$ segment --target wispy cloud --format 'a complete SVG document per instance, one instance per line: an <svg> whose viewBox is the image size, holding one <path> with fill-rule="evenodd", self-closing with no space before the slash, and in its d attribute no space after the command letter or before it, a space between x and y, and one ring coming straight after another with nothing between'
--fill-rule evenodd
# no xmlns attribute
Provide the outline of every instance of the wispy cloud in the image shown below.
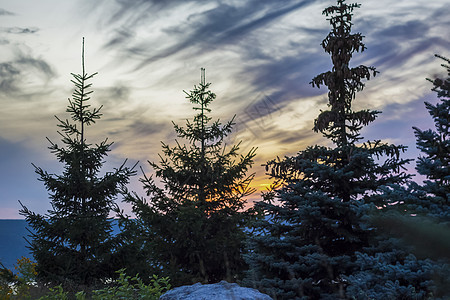
<svg viewBox="0 0 450 300"><path fill-rule="evenodd" d="M3 28L2 31L7 33L14 34L33 34L39 31L39 28L34 27L28 28L14 27L10 27L12 28Z"/></svg>
<svg viewBox="0 0 450 300"><path fill-rule="evenodd" d="M9 94L14 93L12 92L17 92L19 88L17 83L20 72L14 65L12 62L6 62L0 64L0 77L1 75L0 84L0 93Z"/></svg>
<svg viewBox="0 0 450 300"><path fill-rule="evenodd" d="M15 15L15 13L8 11L4 9L0 8L0 16L11 16Z"/></svg>
<svg viewBox="0 0 450 300"><path fill-rule="evenodd" d="M309 0L305 1L247 1L238 5L221 2L210 2L206 5L199 4L193 7L190 1L132 1L132 4L126 1L120 1L112 10L108 25L111 29L109 40L105 44L106 49L118 48L124 57L130 57L139 59L138 67L147 67L153 62L179 54L187 56L203 55L229 45L234 46L248 39L249 35L256 31L263 29L284 16L309 5L315 1ZM106 2L102 4L111 6Z"/></svg>
<svg viewBox="0 0 450 300"><path fill-rule="evenodd" d="M124 156L136 160L157 160L161 141L173 144L176 138L171 121L181 125L195 114L182 91L191 89L200 79L199 67L207 68L206 77L217 97L212 106L213 119L220 118L224 122L236 114L236 126L229 143L241 141L242 151L258 146L255 168L258 182L266 180L257 166L274 157L293 154L309 145L326 143L322 136L312 131L313 123L320 110L327 107L327 88L313 88L309 83L313 77L332 68L330 57L319 45L331 29L322 10L333 2L329 0L250 0L246 1L228 0L199 1L195 0L78 0L40 3L37 13L34 4L13 12L0 8L0 18L15 21L2 28L0 66L0 100L5 112L0 119L1 137L9 141L25 140L42 154L46 150L45 136L54 132L57 140L54 114L64 118L65 101L71 93L70 73L79 71L80 37L87 36L87 69L100 72L93 81L92 105L104 105L102 119L89 130L89 138L93 143L107 137L116 142L112 154L120 161ZM448 2L443 0L425 2L417 0L362 1L362 8L354 11L353 30L365 34L366 52L353 54L352 65L373 65L382 73L368 81L364 91L356 95L354 109L369 108L385 111L376 122L362 133L367 138L385 139L414 145L411 125L420 126L424 119L416 116L427 113L420 103L433 95L425 77L432 77L441 69L432 54L438 53L448 56L449 35ZM48 22L44 12L50 8L58 17Z"/></svg>
<svg viewBox="0 0 450 300"><path fill-rule="evenodd" d="M293 102L302 107L303 98L309 98L310 108L315 113L301 112L300 119L308 115L310 126L296 132L300 140L309 138L314 117L325 105L324 98L314 96L326 94L327 90L313 88L309 83L314 76L329 69L331 65L328 55L324 53L319 44L329 31L327 22L320 12L327 5L326 1L287 1L248 1L244 2L220 1L210 1L204 4L193 1L116 1L113 5L106 1L101 4L109 9L97 9L108 13L109 17L99 18L101 30L106 31L107 41L103 44L105 50L120 53L117 60L134 66L133 73L143 69L154 72L162 67L169 69L155 86L169 85L182 77L177 73L186 61L194 61L198 64L214 65L228 73L228 77L236 78L236 92L227 90L227 100L235 105L235 111L240 113L239 120L245 130L250 130L256 125L246 112L264 105L264 97L254 99L262 93L271 99L277 109L292 109ZM430 9L419 19L407 14L415 13L420 6L416 4L406 5L406 1L399 1L397 10L373 14L372 10L362 14L367 3L363 3L362 9L355 11L355 30L367 35L366 44L369 49L362 54L355 54L354 64L364 64L373 65L381 71L381 75L367 83L368 93L362 94L356 101L361 107L382 109L388 102L378 90L383 86L386 91L397 89L403 92L412 86L396 77L397 86L386 87L386 83L393 79L391 72L384 72L388 68L398 73L398 69L408 69L408 81L414 73L418 81L422 79L419 68L408 67L414 60L438 49L443 49L448 42L447 37L435 35L435 27L441 28L446 21L430 20L440 9ZM280 142L289 143L295 139L287 128L278 127L273 138ZM400 103L412 101L425 92L395 100ZM267 110L260 110L259 121L271 113ZM310 22L311 14L310 7L314 7L314 22ZM424 81L417 86L424 87ZM373 101L369 103L368 94Z"/></svg>
<svg viewBox="0 0 450 300"><path fill-rule="evenodd" d="M29 94L33 94L37 92L36 89L41 90L41 84L47 82L56 75L52 67L47 62L42 59L31 56L19 51L15 55L16 57L10 61L0 63L0 73L1 77L0 82L1 89L0 90L0 95L18 97Z"/></svg>
<svg viewBox="0 0 450 300"><path fill-rule="evenodd" d="M108 12L108 18L100 18L100 26L108 38L104 44L105 51L119 53L116 64L134 65L134 72L144 69L155 73L155 69L170 69L159 80L158 85L169 84L175 80L179 80L177 72L187 62L195 62L200 66L204 64L212 65L218 68L233 68L228 75L237 78L248 84L246 94L235 95L228 90L228 101L242 106L242 97L254 97L261 92L265 93L281 106L299 95L306 96L316 95L325 92L312 89L308 84L312 77L316 75L313 70L320 66L326 67L326 59L312 60L310 56L298 55L301 50L319 52L318 45L322 39L310 39L307 35L322 33L325 37L326 31L322 29L316 29L313 25L303 21L290 27L286 25L279 26L282 22L286 23L285 17L295 13L301 15L301 10L319 4L315 1L306 1L248 1L239 3L222 1L211 1L206 4L187 1L118 1L113 5L109 2L104 2L91 12L95 14L101 12ZM299 19L294 15L289 19Z"/></svg>

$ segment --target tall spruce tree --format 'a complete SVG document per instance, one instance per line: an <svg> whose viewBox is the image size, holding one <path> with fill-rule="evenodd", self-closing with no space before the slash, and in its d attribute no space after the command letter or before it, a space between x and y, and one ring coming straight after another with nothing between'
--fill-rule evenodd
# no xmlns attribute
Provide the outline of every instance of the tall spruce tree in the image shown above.
<svg viewBox="0 0 450 300"><path fill-rule="evenodd" d="M385 297L400 299L447 299L450 295L450 274L449 255L450 245L449 241L450 235L449 227L450 223L449 200L449 166L449 107L448 103L449 93L449 78L443 79L428 80L434 83L434 88L442 102L435 105L426 102L425 105L435 121L436 131L428 130L422 131L414 126L418 147L426 156L418 157L416 170L427 178L422 186L412 181L405 185L392 185L383 187L384 191L382 197L390 199L392 205L386 206L376 212L373 216L373 220L378 229L378 243L373 243L372 247L365 249L365 253L359 253L356 261L360 266L360 270L347 278L352 285L348 290L357 299L365 299L370 298L377 299ZM449 74L450 70L448 65L443 64ZM439 57L448 62L447 58Z"/></svg>
<svg viewBox="0 0 450 300"><path fill-rule="evenodd" d="M337 5L326 8L323 12L329 19L332 29L322 43L324 50L331 55L333 69L315 77L310 84L319 87L325 85L328 89L329 109L320 113L314 124L314 131L319 132L334 143L334 148L316 145L308 147L295 156L270 161L265 165L268 173L280 187L264 194L264 200L256 204L258 209L264 213L265 218L256 224L257 234L249 241L250 253L246 256L250 267L243 284L255 287L277 299L333 299L358 297L364 293L364 284L353 285L360 279L369 285L380 284L389 286L390 282L372 283L365 278L352 276L360 271L364 262L357 258L370 247L375 252L384 250L372 240L376 231L366 218L375 207L382 208L394 203L384 192L392 186L405 183L411 177L402 170L409 161L399 156L407 147L383 143L379 140L359 144L361 129L375 120L379 112L370 110L352 111L352 104L356 93L364 88L363 80L376 75L376 68L363 66L349 67L353 53L364 51L363 35L351 33L353 11L360 4L346 4L344 0L338 0ZM410 285L402 281L399 285ZM395 289L392 295L397 296Z"/></svg>
<svg viewBox="0 0 450 300"><path fill-rule="evenodd" d="M430 129L423 131L416 127L413 127L417 141L417 147L424 154L417 159L417 164L416 168L419 174L426 176L422 189L427 193L422 198L426 199L428 203L426 213L431 216L437 218L439 222L444 222L450 226L450 59L437 55L435 56L445 61L442 65L448 73L447 78L428 79L434 86L432 90L436 92L440 102L434 105L428 102L424 103L435 124L435 130Z"/></svg>
<svg viewBox="0 0 450 300"><path fill-rule="evenodd" d="M152 177L144 176L141 180L147 193L148 200L131 193L126 200L131 204L140 226L139 237L146 240L143 248L148 254L154 271L170 277L172 285L190 284L196 282L217 282L221 280L235 281L246 265L242 257L245 236L244 231L245 223L250 215L249 210L245 211L245 197L254 191L249 185L254 175L245 175L253 162L256 149L252 149L245 155L239 155L239 144L228 147L224 144L224 139L231 133L234 119L222 125L219 120L212 122L208 114L211 110L209 106L217 96L209 90L210 83L205 83L204 69L202 69L201 83L188 93L184 92L197 113L192 122L187 120L185 128L174 123L174 128L179 138L185 139L188 143L183 145L178 142L173 146L162 143L163 154L159 163L149 162L164 188L159 187Z"/></svg>
<svg viewBox="0 0 450 300"><path fill-rule="evenodd" d="M66 111L71 115L71 120L57 118L61 132L63 147L50 141L50 150L64 166L63 174L51 174L39 167L35 166L36 172L44 183L49 192L52 209L43 215L32 212L24 204L20 211L31 228L31 241L29 247L37 263L38 279L45 283L79 285L90 285L115 276L115 271L121 267L119 261L115 256L115 251L120 244L112 234L112 220L109 215L116 205L115 200L135 171L124 164L101 177L98 175L104 163L103 159L110 150L111 144L107 139L96 145L89 144L86 139L87 129L101 117L100 108L91 108L90 104L91 86L89 82L96 73L90 75L85 71L84 56L84 39L83 37L82 58L82 74L72 74L75 88Z"/></svg>

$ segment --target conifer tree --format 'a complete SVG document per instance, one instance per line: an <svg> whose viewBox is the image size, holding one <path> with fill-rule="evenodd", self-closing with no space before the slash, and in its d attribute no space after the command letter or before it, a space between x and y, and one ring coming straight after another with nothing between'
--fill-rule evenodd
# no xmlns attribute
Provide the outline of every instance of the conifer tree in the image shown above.
<svg viewBox="0 0 450 300"><path fill-rule="evenodd" d="M107 278L113 278L116 270L121 267L115 255L115 250L121 245L112 234L112 221L110 214L115 205L115 199L135 172L132 168L126 167L125 162L119 167L101 177L99 173L104 163L103 159L110 150L112 144L106 139L96 145L89 144L86 139L88 126L92 125L101 117L100 108L92 108L89 103L92 90L90 80L98 73L86 74L84 62L84 40L83 38L82 57L82 74L72 74L75 88L66 111L71 116L71 120L57 118L64 147L52 142L49 148L56 156L59 162L65 165L63 174L51 174L39 167L35 166L35 171L50 193L51 208L45 215L34 213L23 205L20 211L31 228L31 241L29 247L37 264L38 277L43 283L79 285L96 284Z"/></svg>
<svg viewBox="0 0 450 300"><path fill-rule="evenodd" d="M322 299L357 298L364 292L364 284L368 283L367 289L376 284L389 285L390 281L373 283L362 277L354 278L365 263L357 258L371 247L374 253L385 251L373 238L377 232L366 217L375 207L382 208L396 202L385 195L385 189L404 183L411 177L402 170L409 160L400 158L400 154L406 150L405 146L382 143L379 139L359 144L361 129L376 119L378 111L369 110L353 111L352 106L356 93L364 88L364 81L377 74L376 68L363 66L350 67L350 61L354 53L364 51L363 35L351 33L352 21L352 12L360 4L346 4L344 0L338 0L337 5L326 8L323 12L329 19L332 29L322 43L323 49L331 55L333 69L315 77L310 84L319 87L325 85L328 89L329 109L320 113L314 123L314 131L319 132L334 143L334 147L310 146L295 156L270 161L265 165L269 175L275 179L275 189L265 194L263 200L256 205L265 215L265 219L255 224L258 234L250 240L249 245L251 251L247 258L250 268L244 281L246 285L255 287L277 299ZM397 284L406 290L411 293L408 282L403 281ZM395 299L398 294L394 287L391 291ZM420 289L416 280L411 287ZM356 280L362 280L361 285L353 285Z"/></svg>
<svg viewBox="0 0 450 300"><path fill-rule="evenodd" d="M450 226L450 59L437 55L435 56L445 61L442 65L448 73L447 78L437 78L434 80L428 79L434 86L432 90L436 92L440 102L434 105L428 102L424 103L435 124L435 130L430 129L423 131L413 126L417 141L417 147L421 150L424 155L418 158L416 168L419 174L426 176L422 189L425 191L426 195L421 196L426 200L426 211L428 215L438 219L439 222L444 222Z"/></svg>
<svg viewBox="0 0 450 300"><path fill-rule="evenodd" d="M373 220L378 229L379 234L377 247L366 248L365 253L359 253L357 261L360 265L360 270L347 279L354 285L347 290L357 296L356 299L379 298L385 297L407 299L446 299L450 296L449 236L450 213L448 204L449 190L448 178L449 174L449 143L448 139L449 109L448 101L449 93L449 79L442 79L428 80L434 83L434 88L442 102L435 105L425 102L426 106L435 121L436 131L428 130L422 131L414 126L418 147L427 155L418 158L416 168L419 174L426 175L427 179L422 186L412 181L405 185L393 185L384 187L383 197L397 204L386 206L373 215ZM441 65L447 68L450 76L450 70L448 65ZM436 55L442 59L448 62L446 58Z"/></svg>
<svg viewBox="0 0 450 300"><path fill-rule="evenodd" d="M194 105L193 109L197 112L192 121L187 120L185 127L173 124L178 137L186 140L189 144L181 144L178 140L174 146L162 143L163 153L160 157L160 163L148 162L164 187L159 187L152 177L145 176L141 179L149 199L140 198L135 194L129 194L126 201L131 203L141 229L139 233L145 240L145 247L154 270L170 277L172 285L190 284L196 282L217 282L221 280L235 281L245 266L242 256L244 238L244 225L250 215L250 211L245 211L245 197L254 191L249 185L254 175L245 175L253 162L256 149L252 149L245 155L239 155L239 144L226 147L225 139L232 131L234 118L223 125L219 120L211 122L210 105L217 96L209 90L210 83L205 83L204 69L202 69L201 83L188 93L185 92L190 102Z"/></svg>

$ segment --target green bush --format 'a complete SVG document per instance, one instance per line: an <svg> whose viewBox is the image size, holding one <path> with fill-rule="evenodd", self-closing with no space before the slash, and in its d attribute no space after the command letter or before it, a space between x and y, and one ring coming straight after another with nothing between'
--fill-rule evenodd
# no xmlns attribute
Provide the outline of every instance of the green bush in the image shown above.
<svg viewBox="0 0 450 300"><path fill-rule="evenodd" d="M142 279L139 278L139 275L132 277L125 274L125 269L118 270L119 277L116 282L118 284L115 286L93 291L92 299L95 300L122 299L146 299L150 300L157 299L165 292L170 289L169 277L159 278L155 274L148 285L143 283ZM83 298L77 298L78 300Z"/></svg>
<svg viewBox="0 0 450 300"><path fill-rule="evenodd" d="M14 267L16 273L8 269L1 264L0 275L0 299L32 299L31 289L35 288L36 278L36 263L25 257L21 257L17 262Z"/></svg>
<svg viewBox="0 0 450 300"><path fill-rule="evenodd" d="M156 300L165 292L171 288L168 277L160 278L154 274L147 286L139 276L139 274L133 277L125 274L125 269L121 269L115 272L120 276L106 287L102 289L79 291L74 294L69 291L65 291L62 285L58 285L50 288L39 286L36 282L36 264L27 258L23 257L18 259L15 268L16 273L4 267L0 268L0 299L27 299L50 300L67 300L71 299L82 300L90 299L94 300L123 299L137 299Z"/></svg>
<svg viewBox="0 0 450 300"><path fill-rule="evenodd" d="M170 289L169 278L160 278L154 274L148 285L146 285L138 275L132 277L125 274L125 269L118 270L119 277L111 286L101 289L92 291L92 294L89 298L84 291L77 292L74 296L76 300L83 300L88 299L97 300L134 299L157 300L165 292ZM49 293L38 299L41 300L69 300L69 293L64 291L61 285L55 287L50 289Z"/></svg>
<svg viewBox="0 0 450 300"><path fill-rule="evenodd" d="M49 289L49 293L44 296L40 297L39 300L68 300L69 298L68 293L64 291L61 285L59 285ZM78 300L85 299L84 292L82 292L76 294L76 299Z"/></svg>

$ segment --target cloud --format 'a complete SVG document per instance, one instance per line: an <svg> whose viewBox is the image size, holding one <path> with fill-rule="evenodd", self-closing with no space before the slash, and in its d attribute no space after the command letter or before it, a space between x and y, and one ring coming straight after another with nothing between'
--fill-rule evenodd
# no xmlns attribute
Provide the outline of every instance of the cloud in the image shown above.
<svg viewBox="0 0 450 300"><path fill-rule="evenodd" d="M447 10L448 5L442 3L446 1L435 1L425 8L419 2L399 1L392 6L388 5L390 11L385 12L381 11L375 15L369 15L368 11L364 10L365 6L364 4L361 10L362 16L355 15L355 21L359 26L355 28L366 36L365 41L368 50L357 61L362 64L362 59L370 60L373 65L380 68L387 68L392 69L401 68L407 65L410 69L411 61L421 55L427 55L432 54L436 51L448 51L449 36L444 29L450 27L450 21L442 16L442 12ZM378 5L384 7L383 2Z"/></svg>
<svg viewBox="0 0 450 300"><path fill-rule="evenodd" d="M16 48L15 58L9 61L0 63L0 73L1 77L0 82L0 96L16 96L18 97L32 94L41 90L42 90L42 83L48 82L51 79L57 75L51 66L47 62L40 58L36 58L17 49Z"/></svg>
<svg viewBox="0 0 450 300"><path fill-rule="evenodd" d="M109 128L106 134L112 136L114 140L116 136L122 138L129 141L134 140L147 139L152 136L156 136L160 135L169 131L172 126L171 121L163 122L159 121L147 120L143 118L137 119L129 117L130 118L118 119L110 119L106 118L102 121L99 121L99 125L102 122L107 122L107 126L98 125L101 131L105 127ZM119 121L121 121L119 125Z"/></svg>
<svg viewBox="0 0 450 300"><path fill-rule="evenodd" d="M109 32L107 40L104 44L105 49L121 52L120 61L133 60L137 70L141 68L157 73L162 68L170 69L161 78L158 84L169 83L185 78L179 74L183 66L180 62L193 61L199 65L211 61L211 65L219 68L230 77L236 77L236 92L227 91L228 102L239 105L234 111L240 111L240 120L245 123L255 121L245 114L261 107L265 102L264 97L253 100L256 95L263 94L281 109L298 98L326 94L327 90L314 88L308 84L313 77L331 68L330 58L319 45L329 31L328 21L319 14L328 3L324 1L255 1L238 2L226 1L211 1L203 3L188 1L142 1L116 1L114 5L104 1L102 5L107 7L108 17L102 18L103 28ZM368 84L372 92L390 80L393 89L393 74L383 74L384 70L406 70L413 60L448 44L445 37L436 36L433 32L442 26L442 20L430 20L429 16L434 15L440 11L434 8L427 11L423 17L412 17L419 7L416 3L408 4L412 9L403 11L406 1L400 1L396 10L373 14L375 8L380 9L380 4L364 4L363 9L355 11L355 25L352 31L367 34L366 42L369 49L362 54L356 54L352 64L373 65L383 73ZM396 81L401 91L410 84L400 81L412 77L399 73ZM380 98L373 102L380 108L389 100ZM271 111L260 109L260 120ZM309 10L312 5L316 14L312 18ZM408 102L419 95L411 96L401 101ZM324 105L323 101L317 99L316 106ZM372 5L372 9L366 12L365 5ZM419 67L424 60L414 62ZM408 68L412 72L417 72L417 68ZM380 81L379 77L388 78Z"/></svg>
<svg viewBox="0 0 450 300"><path fill-rule="evenodd" d="M245 75L252 79L251 83L255 90L266 91L275 91L269 96L273 101L280 104L299 96L306 97L312 96L324 93L324 91L312 87L309 83L313 77L319 74L320 70L326 71L328 67L325 60L313 60L308 57L288 56L279 59L274 59L268 60L260 66L252 66L245 69Z"/></svg>
<svg viewBox="0 0 450 300"><path fill-rule="evenodd" d="M111 99L121 99L126 100L129 98L130 92L130 88L123 85L116 85L118 86L114 86L108 89L110 95L109 95Z"/></svg>
<svg viewBox="0 0 450 300"><path fill-rule="evenodd" d="M30 28L12 27L10 28L4 28L3 31L7 33L14 34L33 34L39 31L39 28L34 27Z"/></svg>
<svg viewBox="0 0 450 300"><path fill-rule="evenodd" d="M19 79L20 72L13 62L7 62L3 63L0 63L0 93L6 94L10 94L19 90L17 82Z"/></svg>
<svg viewBox="0 0 450 300"><path fill-rule="evenodd" d="M270 6L267 4L274 4L266 1L253 1L243 8L227 7L224 10L222 6L217 8L211 13L208 13L206 18L208 22L198 29L195 35L196 37L200 32L204 32L206 28L214 28L215 23L217 28L211 33L222 33L214 37L213 42L228 43L232 42L237 38L241 38L248 35L250 32L266 26L270 23L275 21L285 15L312 3L314 1L304 1L285 6L279 7ZM263 11L269 11L259 17L257 13ZM292 1L283 1L289 4ZM262 4L261 7L256 7L258 4ZM251 18L252 14L258 16ZM277 2L278 6L281 2Z"/></svg>
<svg viewBox="0 0 450 300"><path fill-rule="evenodd" d="M361 59L371 60L375 66L388 66L393 69L406 63L418 55L424 53L432 53L434 49L440 48L445 49L449 42L442 36L436 36L429 33L434 25L430 20L424 21L414 20L380 29L373 32L368 28L369 45L365 55L361 55Z"/></svg>
<svg viewBox="0 0 450 300"><path fill-rule="evenodd" d="M128 127L128 131L131 131L131 135L132 135L138 138L147 138L156 134L164 132L167 132L168 129L172 127L172 124L168 122L158 122L152 121L136 120L131 123L131 124L126 127Z"/></svg>
<svg viewBox="0 0 450 300"><path fill-rule="evenodd" d="M124 28L118 28L120 29L115 29L113 33L113 37L103 46L106 48L113 48L122 47L128 44L134 37L135 36L132 30Z"/></svg>
<svg viewBox="0 0 450 300"><path fill-rule="evenodd" d="M48 79L49 79L56 75L52 68L47 62L42 59L36 58L34 58L30 56L19 56L15 62L19 65L24 66L25 69L29 68L33 68L40 72L43 75Z"/></svg>
<svg viewBox="0 0 450 300"><path fill-rule="evenodd" d="M158 60L165 59L180 53L190 56L195 55L202 55L227 45L235 45L247 39L249 34L264 28L287 14L309 5L315 1L309 0L305 1L281 1L277 2L267 1L248 1L238 5L233 5L221 2L216 3L210 2L207 8L199 4L194 8L189 6L189 1L184 2L174 1L137 1L130 4L126 1L121 1L112 14L109 24L112 28L109 40L103 45L108 49L122 47L124 56L139 59L138 68L144 67ZM142 32L144 27L150 33L148 38L137 33ZM186 9L180 12L180 7Z"/></svg>
<svg viewBox="0 0 450 300"><path fill-rule="evenodd" d="M85 1L85 8L84 12L92 12L96 9L102 10L105 6L109 7L113 6L104 17L102 21L110 25L125 20L130 27L134 27L144 20L152 19L151 16L157 15L163 12L171 10L183 4L195 3L198 1L192 0L168 0L164 1L156 0L123 0L109 1L109 0L102 3L94 3L90 1Z"/></svg>
<svg viewBox="0 0 450 300"><path fill-rule="evenodd" d="M429 29L429 24L418 20L412 20L410 21L406 21L405 23L392 26L385 28L378 32L378 35L388 38L395 38L405 40L409 40L419 38L424 36L428 33Z"/></svg>
<svg viewBox="0 0 450 300"><path fill-rule="evenodd" d="M209 59L214 67L219 68L236 66L234 70L230 70L229 76L237 76L249 84L248 93L255 95L263 92L277 103L282 104L301 94L305 97L324 93L308 85L318 68L327 69L325 62L330 59L325 57L315 61L305 55L297 55L305 48L310 54L312 48L316 52L322 51L318 45L327 32L322 29L317 29L307 22L301 26L295 24L290 28L276 28L277 32L273 32L273 27L277 27L284 17L308 7L313 4L317 5L317 1L249 1L237 3L210 2L206 5L189 6L190 2L168 1L163 3L148 1L121 1L108 10L112 16L108 23L109 29L108 39L104 44L105 51L119 51L119 63L134 60L135 72L141 69L152 70L153 74L162 68L171 70L162 75L159 84L168 84L178 79L181 64L195 60L197 64L204 64ZM308 38L311 34L323 33L319 40ZM233 99L230 102L242 102L242 94ZM320 18L320 9L317 16Z"/></svg>
<svg viewBox="0 0 450 300"><path fill-rule="evenodd" d="M265 126L267 122L275 116L279 116L280 107L272 98L261 92L252 100L249 103L239 114L237 117L239 123L243 123L244 125L248 123L253 123L261 129Z"/></svg>
<svg viewBox="0 0 450 300"><path fill-rule="evenodd" d="M4 9L0 8L0 16L11 16L16 14L14 13L13 13Z"/></svg>
<svg viewBox="0 0 450 300"><path fill-rule="evenodd" d="M111 27L108 41L103 45L107 51L119 50L122 54L121 60L134 59L137 68L155 69L154 63L163 61L173 66L177 62L209 57L217 68L235 64L237 73L229 76L236 76L236 80L249 85L243 93L227 91L227 101L241 105L242 110L234 107L234 112L239 112L237 119L239 130L247 131L245 140L257 143L262 139L270 139L272 145L281 142L291 145L302 141L314 139L310 126L302 132L277 127L270 129L274 134L266 137L267 129L274 116L279 117L279 111L294 99L322 94L327 91L315 89L308 84L314 76L318 74L317 69L327 70L329 58L325 56L313 61L309 55L298 55L303 49L305 53L316 53L321 51L319 44L328 32L308 23L292 24L291 28L284 26L278 27L279 22L292 13L318 3L314 1L249 1L236 4L221 2L213 2L207 7L190 8L187 2L169 2L163 5L158 5L150 1L139 1L127 6L124 1L117 7L109 23ZM150 136L171 128L149 127L139 121L126 128L134 136ZM168 78L160 80L160 84L172 82L179 74L169 73ZM177 12L181 4L186 8L182 13ZM142 34L144 26L151 35ZM311 39L310 35L319 35L320 39ZM322 10L318 10L318 19ZM162 63L163 68L169 68ZM322 98L318 103L323 104Z"/></svg>
<svg viewBox="0 0 450 300"><path fill-rule="evenodd" d="M2 136L36 145L36 135L43 140L42 150L47 146L43 138L50 132L56 133L53 114L63 114L64 105L55 105L55 99L67 99L67 91L73 87L58 81L55 68L68 68L72 62L68 60L59 61L67 49L79 49L79 36L84 29L92 38L93 56L89 59L101 73L94 80L93 106L104 105L102 119L88 131L93 143L109 136L115 142L113 156L157 161L161 149L160 140L172 145L176 137L170 120L182 125L195 114L181 90L189 90L198 83L200 67L207 67L207 76L218 99L213 104L212 116L226 121L236 114L236 129L230 136L230 141L242 141L242 151L259 146L255 166L277 156L290 155L311 145L327 142L321 135L310 130L321 108L326 110L327 88L315 89L308 83L315 76L332 68L330 57L319 45L331 28L321 12L331 1L293 0L250 0L246 1L226 0L207 1L189 0L117 0L91 1L83 0L80 15L72 16L77 10L55 11L64 21L83 18L83 24L72 22L70 26L60 26L62 30L45 30L47 23L38 18L32 24L40 27L27 27L30 21L18 18L17 26L0 30L4 33L10 31L0 42L10 54L0 56L0 102L8 113L1 120ZM427 115L421 104L413 112L406 110L429 93L430 86L424 79L440 68L432 54L439 53L447 56L449 22L445 14L448 4L443 0L432 1L424 5L421 1L399 0L381 0L364 2L362 8L355 11L353 32L362 32L368 50L354 55L352 64L374 65L381 73L367 83L367 88L356 96L354 109L369 108L384 111L362 136L373 139L401 139L404 133L408 145L413 137L409 122L421 113ZM62 41L64 49L56 50L54 40ZM29 50L17 45L26 37ZM65 44L76 34L76 44ZM1 9L0 15L15 15ZM78 64L79 51L73 55ZM426 128L419 120L415 126ZM51 48L53 52L38 53ZM39 34L39 40L31 38Z"/></svg>
<svg viewBox="0 0 450 300"><path fill-rule="evenodd" d="M407 105L394 103L386 105L384 109L375 122L366 127L362 131L363 141L382 139L382 141L399 145L404 145L408 147L407 152L402 154L402 158L415 159L421 154L416 145L416 140L414 133L413 126L417 127L423 130L430 129L434 129L434 124L432 119L425 108L424 101L429 101L433 103L437 103L437 96L433 93L429 93L409 103ZM415 162L411 162L406 168L414 174Z"/></svg>
<svg viewBox="0 0 450 300"><path fill-rule="evenodd" d="M130 96L132 92L131 88L124 82L118 82L111 84L113 85L108 87L102 88L93 88L94 92L93 97L99 101L100 105L106 106L102 109L111 110L116 116L118 111L122 110L122 105L126 107L130 99Z"/></svg>

